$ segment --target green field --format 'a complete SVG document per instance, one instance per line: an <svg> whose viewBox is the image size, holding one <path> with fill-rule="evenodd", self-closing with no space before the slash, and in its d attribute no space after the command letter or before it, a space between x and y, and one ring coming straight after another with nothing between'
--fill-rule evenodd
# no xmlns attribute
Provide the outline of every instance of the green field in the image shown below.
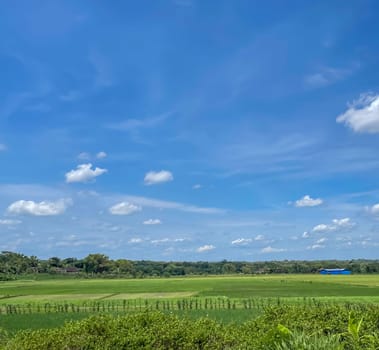
<svg viewBox="0 0 379 350"><path fill-rule="evenodd" d="M206 316L225 322L242 322L257 316L265 305L302 303L307 305L315 302L332 303L379 303L379 275L330 276L312 275L265 275L263 276L231 276L142 279L29 279L0 282L0 327L12 332L22 329L33 328L57 327L68 320L77 320L94 313L121 313L139 311L146 308L153 310L168 311L195 318Z"/></svg>
<svg viewBox="0 0 379 350"><path fill-rule="evenodd" d="M145 279L69 279L47 280L23 280L0 282L0 304L57 301L68 301L116 299L155 298L208 297L250 298L255 297L283 297L288 298L309 297L350 298L354 299L361 298L366 300L379 301L379 275L330 276L312 275L267 275L269 276L235 277L209 277Z"/></svg>

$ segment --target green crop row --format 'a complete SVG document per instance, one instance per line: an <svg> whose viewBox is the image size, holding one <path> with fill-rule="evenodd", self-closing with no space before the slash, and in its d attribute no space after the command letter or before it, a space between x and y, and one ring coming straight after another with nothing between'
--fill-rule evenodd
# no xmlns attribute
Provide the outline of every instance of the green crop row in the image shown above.
<svg viewBox="0 0 379 350"><path fill-rule="evenodd" d="M297 298L238 298L216 297L211 298L197 297L191 298L171 299L134 299L112 300L92 300L72 302L50 302L43 303L39 302L19 304L7 304L0 306L0 314L6 315L17 314L48 313L67 313L90 312L96 313L105 312L120 312L150 310L165 311L204 310L221 310L244 309L261 309L268 306L277 306L295 303L302 306L313 306L343 304L348 305L352 303L348 302L342 302L337 299Z"/></svg>

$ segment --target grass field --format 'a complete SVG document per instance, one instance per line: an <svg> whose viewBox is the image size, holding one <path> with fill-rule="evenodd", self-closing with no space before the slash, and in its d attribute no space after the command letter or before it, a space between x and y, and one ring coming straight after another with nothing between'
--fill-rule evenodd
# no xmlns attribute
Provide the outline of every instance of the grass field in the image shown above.
<svg viewBox="0 0 379 350"><path fill-rule="evenodd" d="M241 277L237 276L225 277L208 277L151 279L69 279L47 280L24 280L0 282L0 304L15 303L27 303L37 301L66 301L103 299L164 298L173 298L193 296L223 296L233 298L268 297L332 297L337 298L344 297L372 299L374 301L379 301L379 275L330 276L310 275L270 275L264 276Z"/></svg>
<svg viewBox="0 0 379 350"><path fill-rule="evenodd" d="M172 305L166 312L178 313L195 318L205 316L226 322L242 322L252 318L260 313L259 306L268 302L276 303L279 297L281 303L308 303L315 300L319 302L360 302L379 303L379 275L330 276L312 275L266 275L264 276L231 276L148 279L54 279L41 280L35 279L0 282L0 309L3 314L0 318L0 327L12 333L20 329L57 327L68 320L79 320L89 315L89 309L95 312L120 313L125 311L125 303L128 303L127 311L140 310L147 305L153 310L157 301L165 311L165 303ZM197 307L180 307L179 300L198 300L201 306ZM49 309L48 313L43 307L47 302L57 306L66 303L66 313L63 307ZM226 306L224 302L221 310L219 301L226 297L234 303ZM15 311L5 314L5 310L10 304L15 307ZM72 306L72 313L67 304L77 305L77 310ZM246 300L254 303L248 307ZM78 305L92 305L92 309L88 307ZM212 303L205 306L206 301ZM35 313L37 305L39 311Z"/></svg>

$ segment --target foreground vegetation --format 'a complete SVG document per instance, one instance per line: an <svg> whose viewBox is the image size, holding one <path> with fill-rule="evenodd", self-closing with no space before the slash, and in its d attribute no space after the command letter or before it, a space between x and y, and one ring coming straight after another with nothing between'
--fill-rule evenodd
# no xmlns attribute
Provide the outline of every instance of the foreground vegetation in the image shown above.
<svg viewBox="0 0 379 350"><path fill-rule="evenodd" d="M327 349L379 349L379 274L339 276L324 276L317 274L301 274L235 275L131 279L121 278L79 278L85 276L32 274L26 277L18 275L16 280L0 281L0 343L3 349L188 349L272 349L276 350Z"/></svg>
<svg viewBox="0 0 379 350"><path fill-rule="evenodd" d="M208 317L195 320L174 314L148 311L119 316L103 315L91 317L82 321L70 322L59 328L20 332L10 338L3 334L3 349L31 350L58 349L193 349L275 349L279 350L322 349L334 350L341 349L379 349L379 333L378 329L379 311L378 305L360 305L310 306L306 307L292 306L267 307L258 318L240 324L232 323L220 323Z"/></svg>

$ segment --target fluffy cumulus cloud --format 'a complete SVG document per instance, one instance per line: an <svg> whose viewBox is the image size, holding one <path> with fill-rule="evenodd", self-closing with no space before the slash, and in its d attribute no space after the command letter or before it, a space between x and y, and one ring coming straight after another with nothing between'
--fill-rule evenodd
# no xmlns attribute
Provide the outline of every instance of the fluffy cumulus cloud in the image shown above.
<svg viewBox="0 0 379 350"><path fill-rule="evenodd" d="M252 239L250 238L239 238L237 239L232 241L231 244L235 246L245 246L252 242Z"/></svg>
<svg viewBox="0 0 379 350"><path fill-rule="evenodd" d="M355 226L355 225L354 221L353 223L350 218L344 218L340 219L333 219L331 224L320 224L315 226L312 230L314 232L323 232L339 230L344 229L349 229Z"/></svg>
<svg viewBox="0 0 379 350"><path fill-rule="evenodd" d="M321 205L323 202L323 200L319 198L314 199L309 196L310 195L305 195L304 197L298 200L296 200L295 205L297 207L312 207Z"/></svg>
<svg viewBox="0 0 379 350"><path fill-rule="evenodd" d="M280 248L274 248L270 246L268 246L266 247L262 249L261 248L261 253L275 253L282 252L286 251L286 249Z"/></svg>
<svg viewBox="0 0 379 350"><path fill-rule="evenodd" d="M200 247L197 249L198 250L196 251L200 253L210 251L215 249L215 246L211 245L205 245Z"/></svg>
<svg viewBox="0 0 379 350"><path fill-rule="evenodd" d="M310 236L308 232L306 230L304 233L303 231L302 238L309 238Z"/></svg>
<svg viewBox="0 0 379 350"><path fill-rule="evenodd" d="M349 127L356 132L379 133L379 95L369 94L364 94L356 101L354 101L344 113L337 117L337 122L343 123Z"/></svg>
<svg viewBox="0 0 379 350"><path fill-rule="evenodd" d="M146 220L142 223L145 225L157 225L161 224L161 220L157 219L150 219Z"/></svg>
<svg viewBox="0 0 379 350"><path fill-rule="evenodd" d="M323 232L327 231L331 229L331 226L329 225L324 224L320 224L313 227L312 231L317 232Z"/></svg>
<svg viewBox="0 0 379 350"><path fill-rule="evenodd" d="M173 181L173 176L171 172L166 170L162 170L157 172L153 171L146 173L144 180L145 185L151 185L158 184L166 182Z"/></svg>
<svg viewBox="0 0 379 350"><path fill-rule="evenodd" d="M118 203L109 208L109 212L113 215L130 215L134 213L142 210L142 208L141 207L131 203L127 202L122 202Z"/></svg>
<svg viewBox="0 0 379 350"><path fill-rule="evenodd" d="M356 225L355 224L355 223L350 220L352 219L348 218L344 218L342 219L333 219L333 224L338 228L348 228Z"/></svg>
<svg viewBox="0 0 379 350"><path fill-rule="evenodd" d="M65 174L67 183L81 182L83 183L88 182L95 179L97 177L107 172L107 169L102 169L97 167L93 169L92 168L92 164L90 163L86 163L88 164L84 164L78 165L76 169L70 171Z"/></svg>
<svg viewBox="0 0 379 350"><path fill-rule="evenodd" d="M62 199L54 202L50 201L34 202L35 201L20 200L13 203L8 207L7 212L14 215L23 215L46 216L51 216L58 215L64 213L66 209L73 201L66 199Z"/></svg>

